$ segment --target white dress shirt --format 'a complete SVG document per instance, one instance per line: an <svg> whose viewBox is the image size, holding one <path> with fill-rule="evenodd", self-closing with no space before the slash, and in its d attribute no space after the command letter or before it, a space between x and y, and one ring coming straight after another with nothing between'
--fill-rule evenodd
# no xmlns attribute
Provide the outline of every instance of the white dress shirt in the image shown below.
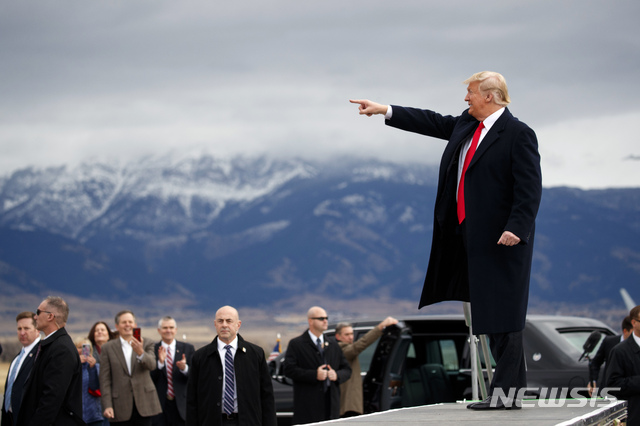
<svg viewBox="0 0 640 426"><path fill-rule="evenodd" d="M502 108L492 114L483 121L484 127L481 132L479 140L476 149L480 146L480 144L488 132L505 110L503 106ZM471 144L473 138L473 134L464 144L461 150L459 158L457 178L457 184L456 188L459 187L462 170L464 166L464 161ZM391 105L389 105L384 116L386 120L392 119L393 111ZM457 199L457 190L456 192L456 201Z"/></svg>
<svg viewBox="0 0 640 426"><path fill-rule="evenodd" d="M7 377L10 377L13 370L16 369L16 373L15 374L16 378L19 373L20 369L27 357L32 356L30 352L41 340L39 336L29 345L23 348L24 350L24 354L20 360L17 359L17 357L13 360L7 373ZM6 411L12 412L12 407L10 406L4 408L8 410Z"/></svg>
<svg viewBox="0 0 640 426"><path fill-rule="evenodd" d="M484 127L481 132L476 149L477 150L481 143L484 138L490 129L495 123L505 110L505 108L503 107L489 116L483 121ZM457 180L457 187L459 186L465 159L467 153L470 147L472 142L473 136L471 136L464 144L461 150L459 158ZM457 190L456 192L456 200L457 198Z"/></svg>
<svg viewBox="0 0 640 426"><path fill-rule="evenodd" d="M167 344L163 341L161 341L161 346L165 349L166 353L170 353L175 366L176 362L182 359L176 359L176 340L174 339L171 344ZM164 362L157 361L157 369L161 369L165 368L166 357ZM180 372L186 375L190 366L186 365L185 370L181 370L178 368Z"/></svg>

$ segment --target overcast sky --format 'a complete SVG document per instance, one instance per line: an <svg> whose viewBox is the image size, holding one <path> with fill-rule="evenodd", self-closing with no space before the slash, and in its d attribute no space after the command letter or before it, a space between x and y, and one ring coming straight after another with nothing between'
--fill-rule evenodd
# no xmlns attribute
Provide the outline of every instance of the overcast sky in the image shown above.
<svg viewBox="0 0 640 426"><path fill-rule="evenodd" d="M360 117L348 98L367 98L380 102L433 109L454 116L466 109L464 80L476 71L495 70L506 76L512 100L510 111L537 131L545 186L569 185L585 188L640 186L640 138L636 127L640 120L640 46L640 1L540 1L361 1L357 0L321 1L139 1L135 0L45 1L1 2L0 8L0 175L7 175L17 168L77 163L86 159L118 159L129 162L141 155L176 149L205 149L217 155L264 154L318 158L362 154L388 160L437 164L445 142L387 128L380 117Z"/></svg>

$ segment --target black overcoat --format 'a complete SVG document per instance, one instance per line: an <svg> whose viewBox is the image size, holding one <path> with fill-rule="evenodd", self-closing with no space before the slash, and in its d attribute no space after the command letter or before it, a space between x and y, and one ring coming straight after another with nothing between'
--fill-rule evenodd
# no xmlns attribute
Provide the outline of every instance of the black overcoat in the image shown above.
<svg viewBox="0 0 640 426"><path fill-rule="evenodd" d="M640 348L634 338L634 336L630 336L622 342L615 346L611 351L606 371L606 387L620 388L619 392L611 392L617 397L628 401L628 414L627 425L640 425Z"/></svg>
<svg viewBox="0 0 640 426"><path fill-rule="evenodd" d="M277 422L276 418L275 403L272 383L263 349L246 341L238 334L238 346L234 359L234 365L238 404L238 425L243 426L275 426ZM213 426L222 424L222 400L224 380L222 363L218 349L218 337L213 342L199 349L194 353L190 367L187 388L187 409L186 424L192 426Z"/></svg>
<svg viewBox="0 0 640 426"><path fill-rule="evenodd" d="M26 381L18 418L18 425L41 425L52 424L60 426L76 426L83 423L82 418L82 376L81 363L77 349L65 328L61 328L48 338L40 341L40 349L36 356L30 373Z"/></svg>
<svg viewBox="0 0 640 426"><path fill-rule="evenodd" d="M542 190L540 160L536 135L528 126L517 119L506 109L486 134L472 159L465 176L466 248L459 234L456 209L457 177L460 149L469 140L479 123L466 109L459 117L441 115L432 111L393 106L392 118L385 123L398 128L449 141L442 155L434 214L433 237L429 262L419 307L447 300L471 301L474 334L486 334L518 331L524 328L528 299L536 215L538 211ZM496 244L504 231L509 231L521 238L521 244L511 247Z"/></svg>
<svg viewBox="0 0 640 426"><path fill-rule="evenodd" d="M301 335L291 340L288 345L284 365L284 372L286 376L293 380L294 402L293 424L302 424L340 418L340 385L351 377L351 369L339 345L335 339L324 336L325 344L322 355L311 338L308 330ZM339 379L330 382L330 385L325 394L324 382L317 380L317 367L328 363L336 372ZM328 399L330 408L324 404ZM327 408L330 414L327 418L326 412Z"/></svg>

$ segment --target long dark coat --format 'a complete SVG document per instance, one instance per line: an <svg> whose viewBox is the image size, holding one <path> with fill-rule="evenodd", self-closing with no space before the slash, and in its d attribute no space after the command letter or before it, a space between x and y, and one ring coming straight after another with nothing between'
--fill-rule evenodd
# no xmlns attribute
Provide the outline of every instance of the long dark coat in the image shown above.
<svg viewBox="0 0 640 426"><path fill-rule="evenodd" d="M294 405L293 424L302 424L340 418L340 385L350 378L352 371L339 345L335 339L325 336L324 354L320 353L315 343L311 339L307 330L302 335L291 340L288 345L284 365L284 374L294 381ZM326 414L326 394L324 388L324 381L317 381L317 368L324 364L328 364L337 372L338 380L330 382L328 391L329 395L329 418Z"/></svg>
<svg viewBox="0 0 640 426"><path fill-rule="evenodd" d="M19 426L26 425L41 425L52 424L60 426L76 426L83 423L82 418L82 375L81 364L77 349L64 327L58 330L50 337L40 341L40 350L35 359L30 373L25 384L24 392L17 423Z"/></svg>
<svg viewBox="0 0 640 426"><path fill-rule="evenodd" d="M636 342L634 336L630 336L624 341L612 348L609 359L607 363L606 376L606 387L620 388L618 392L611 392L618 398L628 400L628 412L627 425L636 425L640 424L640 348Z"/></svg>
<svg viewBox="0 0 640 426"><path fill-rule="evenodd" d="M459 117L443 116L432 111L394 106L392 118L385 123L398 128L449 141L442 155L435 206L432 244L430 258L419 307L447 300L471 301L474 334L486 334L518 331L524 328L527 308L535 226L542 191L540 161L536 136L532 129L518 120L506 109L484 137L471 161L465 175L466 247L456 230L458 226L456 209L457 175L460 151L464 143L470 139L479 122L465 110ZM496 244L504 231L509 231L521 238L521 243L511 248Z"/></svg>
<svg viewBox="0 0 640 426"><path fill-rule="evenodd" d="M271 379L263 349L246 341L238 334L238 346L234 359L235 378L238 402L238 425L243 426L275 426L277 422L275 407L275 401ZM187 409L186 426L213 426L222 424L222 400L224 380L222 363L218 349L218 337L213 342L199 349L194 353L190 367L187 389Z"/></svg>

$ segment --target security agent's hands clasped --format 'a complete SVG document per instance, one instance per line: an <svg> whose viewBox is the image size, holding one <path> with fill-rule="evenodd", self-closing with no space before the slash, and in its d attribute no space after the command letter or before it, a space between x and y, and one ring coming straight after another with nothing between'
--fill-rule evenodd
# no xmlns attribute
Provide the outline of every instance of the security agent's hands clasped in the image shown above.
<svg viewBox="0 0 640 426"><path fill-rule="evenodd" d="M317 380L322 381L326 380L328 377L330 381L336 381L337 379L337 374L335 370L328 364L324 364L324 365L319 366L317 370Z"/></svg>
<svg viewBox="0 0 640 426"><path fill-rule="evenodd" d="M366 99L364 100L351 100L348 102L359 104L359 115L366 115L370 117L373 115L382 114L386 114L388 109L388 105L383 105Z"/></svg>

